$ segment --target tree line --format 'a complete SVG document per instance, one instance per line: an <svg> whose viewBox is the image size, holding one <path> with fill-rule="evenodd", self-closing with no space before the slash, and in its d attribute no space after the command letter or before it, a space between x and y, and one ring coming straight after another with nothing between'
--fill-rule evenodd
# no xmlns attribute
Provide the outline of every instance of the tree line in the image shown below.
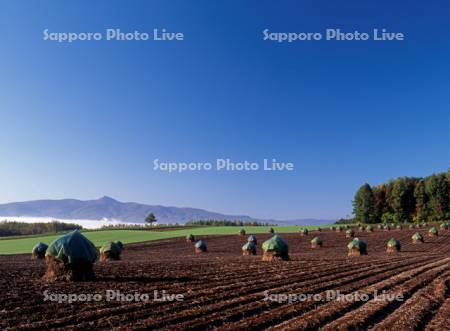
<svg viewBox="0 0 450 331"><path fill-rule="evenodd" d="M262 223L255 221L246 221L246 222L238 220L188 220L185 225L188 226L273 226L272 224L266 223Z"/></svg>
<svg viewBox="0 0 450 331"><path fill-rule="evenodd" d="M80 225L67 223L57 222L57 221L46 223L29 223L10 221L0 221L0 237L10 236L29 235L41 234L50 233L55 233L65 231L70 231L83 228Z"/></svg>
<svg viewBox="0 0 450 331"><path fill-rule="evenodd" d="M446 173L438 173L424 178L406 177L397 178L376 186L371 186L367 183L361 186L356 193L353 202L353 207L354 221L362 223L391 223L441 221L450 219L450 170Z"/></svg>

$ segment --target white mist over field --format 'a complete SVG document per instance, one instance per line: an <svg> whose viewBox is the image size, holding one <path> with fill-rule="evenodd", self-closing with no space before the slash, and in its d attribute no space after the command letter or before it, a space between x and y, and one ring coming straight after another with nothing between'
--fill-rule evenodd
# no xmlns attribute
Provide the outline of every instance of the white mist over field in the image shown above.
<svg viewBox="0 0 450 331"><path fill-rule="evenodd" d="M0 222L6 221L9 222L14 222L12 221L27 223L47 223L57 221L57 222L66 223L76 224L81 226L86 229L98 229L104 226L112 226L124 224L127 225L137 225L146 226L142 223L138 223L124 222L119 220L113 219L106 219L106 218L99 220L72 219L62 219L47 217L25 217L21 216L17 217L9 216L0 216Z"/></svg>

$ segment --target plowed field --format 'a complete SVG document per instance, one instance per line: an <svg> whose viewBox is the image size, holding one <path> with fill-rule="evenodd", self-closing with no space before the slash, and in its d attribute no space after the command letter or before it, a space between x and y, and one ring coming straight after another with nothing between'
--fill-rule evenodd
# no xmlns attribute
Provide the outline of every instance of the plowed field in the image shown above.
<svg viewBox="0 0 450 331"><path fill-rule="evenodd" d="M450 330L450 231L441 231L437 238L426 237L427 229L378 231L371 233L357 232L357 236L367 242L368 256L347 258L346 235L328 230L303 236L299 234L282 234L289 246L291 260L282 262L261 262L261 244L269 235L258 235L258 256L243 257L240 250L248 236L202 236L208 246L208 253L195 256L193 245L180 238L141 244L127 245L120 261L95 264L96 281L82 283L44 282L41 278L45 270L44 262L32 262L29 255L0 256L0 329L37 330L55 329L68 330L113 330L149 329L178 330L319 330ZM45 300L45 294L98 294L102 299L69 303ZM149 300L107 300L106 291L116 291L134 297L135 293L148 295ZM385 253L386 242L392 237L399 239L402 245L401 252L393 254ZM410 238L414 232L421 232L425 238L425 244L413 245ZM163 293L170 295L182 294L183 298L178 301L158 301L154 299L160 299ZM319 249L311 249L309 242L318 234L325 244ZM326 298L330 293L349 294L346 299ZM282 294L298 300L276 300Z"/></svg>

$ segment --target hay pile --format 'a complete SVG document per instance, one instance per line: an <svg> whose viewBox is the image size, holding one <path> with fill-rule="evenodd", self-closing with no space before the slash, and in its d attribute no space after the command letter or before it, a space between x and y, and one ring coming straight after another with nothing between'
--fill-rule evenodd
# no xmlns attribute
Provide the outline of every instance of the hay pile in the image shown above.
<svg viewBox="0 0 450 331"><path fill-rule="evenodd" d="M442 230L448 230L450 226L449 223L444 223L440 224L441 231Z"/></svg>
<svg viewBox="0 0 450 331"><path fill-rule="evenodd" d="M256 255L256 253L257 247L255 243L251 242L248 242L242 246L242 251L243 255Z"/></svg>
<svg viewBox="0 0 450 331"><path fill-rule="evenodd" d="M205 253L207 252L207 248L206 244L203 240L199 240L194 246L195 246L195 253L199 254L201 253Z"/></svg>
<svg viewBox="0 0 450 331"><path fill-rule="evenodd" d="M353 238L355 234L353 230L354 229L348 229L346 232L346 238Z"/></svg>
<svg viewBox="0 0 450 331"><path fill-rule="evenodd" d="M308 229L304 228L305 229L301 229L300 232L302 236L307 236L309 233Z"/></svg>
<svg viewBox="0 0 450 331"><path fill-rule="evenodd" d="M194 235L190 234L186 236L186 242L195 242L195 238Z"/></svg>
<svg viewBox="0 0 450 331"><path fill-rule="evenodd" d="M249 236L247 241L250 242L255 243L253 244L257 245L257 237L255 235L251 235Z"/></svg>
<svg viewBox="0 0 450 331"><path fill-rule="evenodd" d="M414 244L423 243L424 243L424 239L422 235L420 233L416 232L412 237L412 240Z"/></svg>
<svg viewBox="0 0 450 331"><path fill-rule="evenodd" d="M100 261L105 262L105 261L116 260L120 260L120 258L123 248L123 244L119 241L115 242L108 242L101 247L100 250Z"/></svg>
<svg viewBox="0 0 450 331"><path fill-rule="evenodd" d="M433 227L429 229L428 234L429 237L437 237L438 235L438 229L435 227Z"/></svg>
<svg viewBox="0 0 450 331"><path fill-rule="evenodd" d="M276 235L263 243L262 248L264 252L262 260L265 261L271 261L282 260L286 261L289 260L288 247L287 243L280 236Z"/></svg>
<svg viewBox="0 0 450 331"><path fill-rule="evenodd" d="M239 235L244 236L246 235L246 233L245 229L241 229L239 233Z"/></svg>
<svg viewBox="0 0 450 331"><path fill-rule="evenodd" d="M40 242L34 246L32 250L32 259L35 260L40 260L45 258L45 256L48 246L47 244Z"/></svg>
<svg viewBox="0 0 450 331"><path fill-rule="evenodd" d="M347 245L348 251L348 256L354 256L367 255L367 246L365 242L364 241L357 238L355 238Z"/></svg>
<svg viewBox="0 0 450 331"><path fill-rule="evenodd" d="M323 246L323 242L322 241L319 237L316 237L311 240L311 248L315 249L316 248L321 248Z"/></svg>
<svg viewBox="0 0 450 331"><path fill-rule="evenodd" d="M401 250L401 246L400 241L394 238L391 238L388 242L386 251L389 253L393 253L398 252Z"/></svg>
<svg viewBox="0 0 450 331"><path fill-rule="evenodd" d="M372 225L367 225L366 230L368 232L373 232L374 230Z"/></svg>
<svg viewBox="0 0 450 331"><path fill-rule="evenodd" d="M47 270L43 278L48 281L62 280L71 281L82 281L93 280L95 276L93 269L93 265L97 258L97 250L93 244L85 237L77 230L62 236L51 243L46 252L45 259L47 267Z"/></svg>

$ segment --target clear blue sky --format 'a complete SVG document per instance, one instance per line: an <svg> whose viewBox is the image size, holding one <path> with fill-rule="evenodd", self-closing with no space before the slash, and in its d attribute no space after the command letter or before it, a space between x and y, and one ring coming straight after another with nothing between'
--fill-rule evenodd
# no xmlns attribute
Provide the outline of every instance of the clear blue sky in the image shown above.
<svg viewBox="0 0 450 331"><path fill-rule="evenodd" d="M376 184L398 176L423 176L450 168L450 3L446 1L241 1L171 1L33 1L0 0L0 14L0 202L48 198L95 198L106 195L122 200L164 205L197 207L226 213L247 214L257 217L287 219L308 217L337 218L351 213L351 200L356 189L364 182ZM223 157L239 160L259 161L266 156L296 163L292 173L194 173L170 174L152 171L152 159L176 161L209 161ZM374 28L386 28L407 35L404 42L308 42L281 44L262 40L262 30L283 31L321 31L334 26L346 31L370 31ZM186 41L172 43L138 42L84 42L61 44L41 40L46 27L53 32L103 31L107 28L147 31L158 28L184 32Z"/></svg>

